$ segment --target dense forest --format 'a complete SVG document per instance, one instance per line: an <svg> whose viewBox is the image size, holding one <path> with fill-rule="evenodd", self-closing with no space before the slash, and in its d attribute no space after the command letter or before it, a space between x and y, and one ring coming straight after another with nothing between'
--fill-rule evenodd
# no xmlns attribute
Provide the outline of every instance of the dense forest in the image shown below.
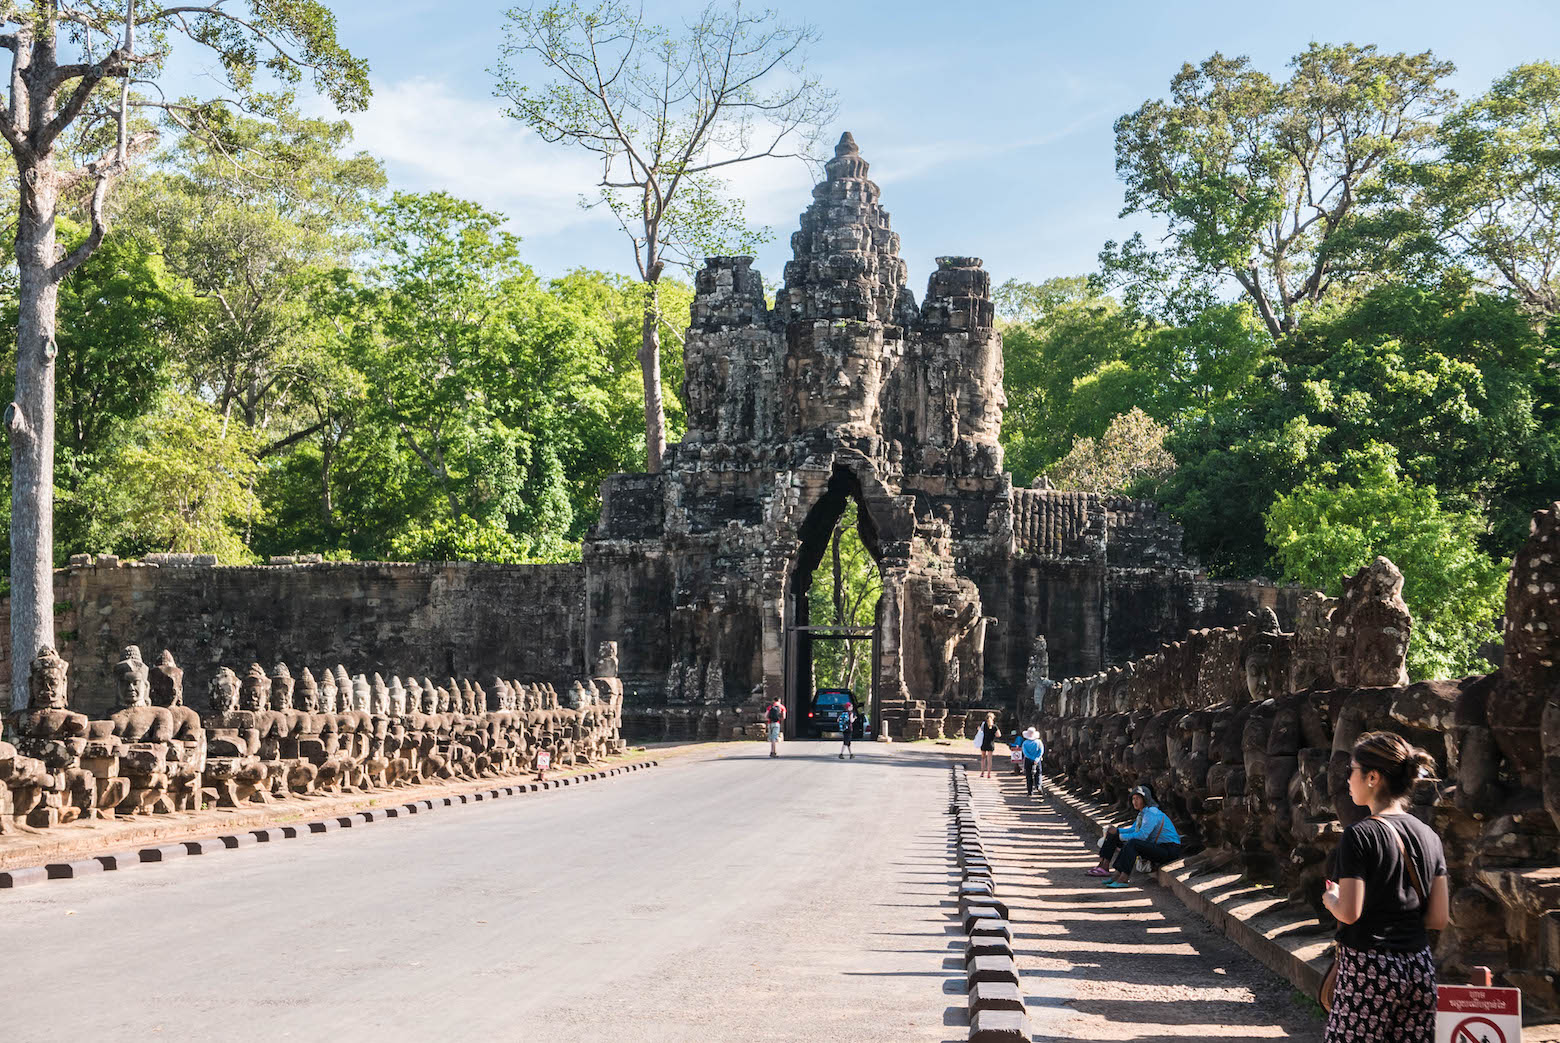
<svg viewBox="0 0 1560 1043"><path fill-rule="evenodd" d="M1188 548L1216 575L1265 575L1337 591L1338 576L1382 552L1402 566L1417 627L1411 668L1418 677L1468 670L1495 631L1506 565L1534 508L1560 496L1556 309L1560 309L1560 67L1520 66L1469 101L1445 87L1452 66L1433 57L1313 44L1278 79L1220 54L1180 70L1167 95L1117 120L1117 162L1128 215L1163 231L1103 246L1098 272L1000 288L1009 408L1003 436L1015 481L1155 497L1185 526ZM443 193L394 192L376 158L353 150L348 125L289 113L263 122L231 114L199 135L164 131L162 152L115 187L107 239L61 286L57 342L56 553L205 551L233 564L301 551L338 559L566 560L577 555L605 474L643 468L646 449L640 363L646 284L634 277L591 271L539 276L501 215ZM680 435L681 345L691 290L674 278L658 285L668 436ZM0 270L0 341L14 345L16 269ZM60 227L66 247L88 234L79 199ZM858 616L829 590L817 590L819 616ZM63 147L87 155L100 145L87 130ZM14 214L14 184L0 206Z"/></svg>

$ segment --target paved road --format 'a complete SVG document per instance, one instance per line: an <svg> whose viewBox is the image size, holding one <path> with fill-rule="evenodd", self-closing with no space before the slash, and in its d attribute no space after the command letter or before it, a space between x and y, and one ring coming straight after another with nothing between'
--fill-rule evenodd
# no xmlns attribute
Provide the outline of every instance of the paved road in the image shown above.
<svg viewBox="0 0 1560 1043"><path fill-rule="evenodd" d="M93 879L51 883L0 898L0 930L6 971L0 1003L0 1037L17 1042L74 1038L424 1040L939 1040L964 1038L961 942L951 922L946 760L929 751L860 743L855 761L838 762L833 744L792 743L773 761L760 743L726 747L710 759L672 759L643 774L266 846Z"/></svg>

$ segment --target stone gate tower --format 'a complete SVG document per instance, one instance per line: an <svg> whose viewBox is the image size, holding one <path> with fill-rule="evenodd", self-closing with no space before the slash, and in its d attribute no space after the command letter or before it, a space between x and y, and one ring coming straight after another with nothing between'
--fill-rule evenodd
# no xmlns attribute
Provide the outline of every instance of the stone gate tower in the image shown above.
<svg viewBox="0 0 1560 1043"><path fill-rule="evenodd" d="M1183 606L1203 603L1178 586L1201 582L1180 556L1179 531L1142 504L1012 487L998 440L1003 411L1002 350L986 271L976 257L941 257L918 306L879 192L850 133L843 135L792 240L794 254L771 311L749 257L712 257L698 275L685 351L687 434L666 453L663 473L614 476L602 485L602 517L585 544L587 648L608 637L621 641L626 727L670 737L725 735L775 695L802 709L810 650L805 632L807 585L848 498L856 500L861 536L881 571L873 709L892 735L913 737L974 706L1007 707L1021 694L1033 639L1046 631L1057 673L1097 670L1116 643L1128 655L1191 621ZM1135 604L1140 624L1108 633L1112 596ZM1121 572L1157 570L1163 581L1146 601Z"/></svg>

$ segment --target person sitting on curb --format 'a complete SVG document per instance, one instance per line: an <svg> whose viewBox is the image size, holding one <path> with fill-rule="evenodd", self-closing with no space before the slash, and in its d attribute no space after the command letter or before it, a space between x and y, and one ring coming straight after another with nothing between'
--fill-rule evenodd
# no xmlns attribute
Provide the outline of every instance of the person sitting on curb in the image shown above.
<svg viewBox="0 0 1560 1043"><path fill-rule="evenodd" d="M1115 888L1127 887L1136 859L1142 858L1155 867L1176 860L1181 855L1181 839L1171 820L1156 804L1152 789L1145 784L1131 789L1131 801L1137 814L1131 826L1126 828L1109 827L1100 844L1101 857L1098 864L1086 872L1092 876L1109 876L1105 886Z"/></svg>

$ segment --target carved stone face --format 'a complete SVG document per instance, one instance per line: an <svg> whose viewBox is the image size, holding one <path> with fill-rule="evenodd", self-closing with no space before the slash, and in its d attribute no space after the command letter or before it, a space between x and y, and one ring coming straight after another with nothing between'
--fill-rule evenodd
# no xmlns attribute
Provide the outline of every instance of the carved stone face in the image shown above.
<svg viewBox="0 0 1560 1043"><path fill-rule="evenodd" d="M157 663L151 670L150 677L152 702L156 705L166 707L183 706L182 684L184 672L177 665L170 651L164 649L161 654Z"/></svg>
<svg viewBox="0 0 1560 1043"><path fill-rule="evenodd" d="M352 681L353 711L358 712L368 712L370 707L370 689L368 681L363 675L359 674Z"/></svg>
<svg viewBox="0 0 1560 1043"><path fill-rule="evenodd" d="M1259 703L1274 696L1271 680L1271 646L1265 643L1258 643L1249 652L1245 664L1246 687L1253 702Z"/></svg>
<svg viewBox="0 0 1560 1043"><path fill-rule="evenodd" d="M428 681L423 687L421 695L421 709L424 714L432 715L439 712L439 690Z"/></svg>
<svg viewBox="0 0 1560 1043"><path fill-rule="evenodd" d="M327 669L324 673L322 683L319 688L319 704L321 712L330 713L337 713L337 690L335 678L331 670Z"/></svg>
<svg viewBox="0 0 1560 1043"><path fill-rule="evenodd" d="M272 710L281 711L293 709L293 692L296 684L285 663L278 663L273 669L270 681L270 702Z"/></svg>
<svg viewBox="0 0 1560 1043"><path fill-rule="evenodd" d="M253 712L266 710L270 688L270 682L263 669L258 663L254 663L247 671L239 686L239 704L241 709Z"/></svg>
<svg viewBox="0 0 1560 1043"><path fill-rule="evenodd" d="M318 687L311 673L306 667L294 687L292 696L293 708L303 712L312 713L319 712L319 696Z"/></svg>
<svg viewBox="0 0 1560 1043"><path fill-rule="evenodd" d="M393 716L399 717L406 712L406 691L398 677L393 677L389 686L389 713Z"/></svg>
<svg viewBox="0 0 1560 1043"><path fill-rule="evenodd" d="M213 713L229 713L235 711L238 707L239 680L232 670L226 667L221 667L208 685L208 699Z"/></svg>
<svg viewBox="0 0 1560 1043"><path fill-rule="evenodd" d="M46 645L40 649L30 668L29 679L29 708L36 710L63 710L67 708L67 677L68 665L52 647Z"/></svg>
<svg viewBox="0 0 1560 1043"><path fill-rule="evenodd" d="M119 704L121 708L145 707L150 705L149 669L142 658L138 646L130 645L123 649L120 661L114 666L119 695Z"/></svg>

